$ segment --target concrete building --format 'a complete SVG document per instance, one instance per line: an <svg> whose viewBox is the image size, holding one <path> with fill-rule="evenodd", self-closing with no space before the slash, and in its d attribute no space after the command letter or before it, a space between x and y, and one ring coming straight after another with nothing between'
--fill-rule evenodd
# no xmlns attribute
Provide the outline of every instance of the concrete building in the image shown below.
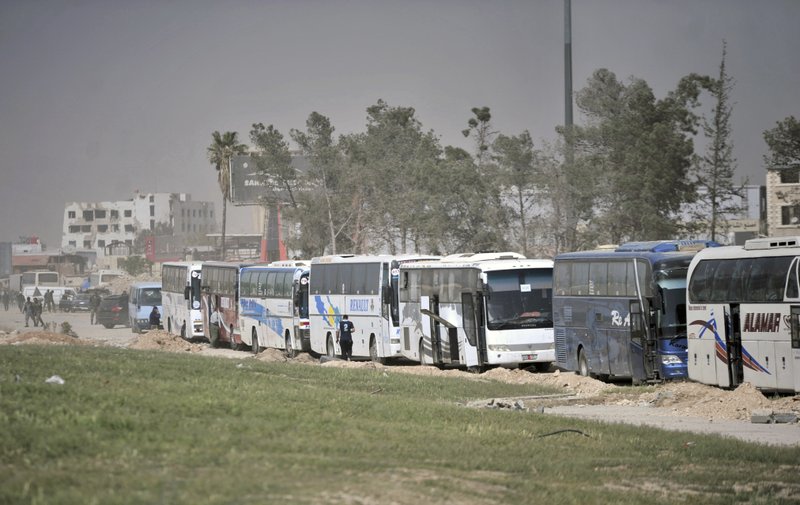
<svg viewBox="0 0 800 505"><path fill-rule="evenodd" d="M772 237L800 235L800 164L778 167L768 167L766 176L767 196L767 235Z"/></svg>
<svg viewBox="0 0 800 505"><path fill-rule="evenodd" d="M764 235L766 226L767 212L766 196L768 191L764 186L756 185L744 185L743 198L735 197L728 203L740 208L741 212L733 214L724 214L718 224L716 240L724 244L741 245L748 239ZM682 219L703 225L707 229L710 225L705 221L697 222L697 216L709 211L701 190L698 202L683 209ZM707 240L712 238L705 233L701 233L687 238Z"/></svg>
<svg viewBox="0 0 800 505"><path fill-rule="evenodd" d="M61 247L66 251L95 250L98 256L104 256L113 244L125 244L132 247L138 235L143 231L169 235L180 238L188 238L198 233L203 234L217 231L217 225L213 202L192 201L190 195L185 193L141 193L137 191L130 200L97 202L69 202L65 205Z"/></svg>

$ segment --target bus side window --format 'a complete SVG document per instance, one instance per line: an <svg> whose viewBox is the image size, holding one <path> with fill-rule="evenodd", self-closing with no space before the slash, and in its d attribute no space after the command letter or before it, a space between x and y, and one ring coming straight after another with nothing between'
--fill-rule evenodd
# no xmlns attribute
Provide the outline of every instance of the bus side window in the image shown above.
<svg viewBox="0 0 800 505"><path fill-rule="evenodd" d="M785 294L786 299L795 299L800 297L800 286L798 283L798 263L800 263L796 257L789 269L789 274L786 287Z"/></svg>

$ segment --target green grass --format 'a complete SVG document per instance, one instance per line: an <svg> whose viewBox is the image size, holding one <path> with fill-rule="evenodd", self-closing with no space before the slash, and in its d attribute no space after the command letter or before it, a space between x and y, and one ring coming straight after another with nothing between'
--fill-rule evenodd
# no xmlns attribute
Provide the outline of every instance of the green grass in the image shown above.
<svg viewBox="0 0 800 505"><path fill-rule="evenodd" d="M116 504L277 503L389 503L421 505L431 503L661 503L787 503L800 498L800 449L766 447L709 436L678 434L629 426L614 426L529 413L466 408L458 404L474 399L542 394L549 391L531 386L441 377L425 377L363 369L345 369L107 348L0 346L0 503ZM564 428L580 429L591 437L570 433L540 437ZM66 380L65 386L45 384L45 379L56 373Z"/></svg>

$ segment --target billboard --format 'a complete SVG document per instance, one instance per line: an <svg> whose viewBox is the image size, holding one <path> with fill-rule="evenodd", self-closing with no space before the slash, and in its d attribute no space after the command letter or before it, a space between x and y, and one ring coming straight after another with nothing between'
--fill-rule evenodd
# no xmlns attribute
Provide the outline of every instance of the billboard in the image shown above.
<svg viewBox="0 0 800 505"><path fill-rule="evenodd" d="M236 206L253 205L263 205L262 199L267 198L272 202L279 202L286 201L282 188L268 177L258 173L256 160L249 155L239 155L231 158L231 202ZM292 155L291 165L299 172L305 172L309 166L306 156Z"/></svg>

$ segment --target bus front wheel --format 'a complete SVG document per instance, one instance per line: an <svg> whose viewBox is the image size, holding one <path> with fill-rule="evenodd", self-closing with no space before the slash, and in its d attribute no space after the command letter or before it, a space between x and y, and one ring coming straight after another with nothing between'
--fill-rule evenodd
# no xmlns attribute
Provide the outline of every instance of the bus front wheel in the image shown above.
<svg viewBox="0 0 800 505"><path fill-rule="evenodd" d="M588 361L585 353L583 349L579 349L578 362L579 374L586 377L590 377L590 373L588 365Z"/></svg>
<svg viewBox="0 0 800 505"><path fill-rule="evenodd" d="M292 342L291 335L287 333L285 339L285 351L286 357L290 359L294 358L297 354L293 347Z"/></svg>
<svg viewBox="0 0 800 505"><path fill-rule="evenodd" d="M370 357L373 362L383 365L387 362L384 358L380 357L378 352L376 339L373 335L370 340L370 345L369 349L370 353Z"/></svg>
<svg viewBox="0 0 800 505"><path fill-rule="evenodd" d="M254 355L257 355L260 351L260 344L259 344L257 332L255 328L252 328L251 346L251 350Z"/></svg>
<svg viewBox="0 0 800 505"><path fill-rule="evenodd" d="M333 359L336 357L334 344L333 341L332 337L329 335L327 339L327 346L326 353L328 358Z"/></svg>

